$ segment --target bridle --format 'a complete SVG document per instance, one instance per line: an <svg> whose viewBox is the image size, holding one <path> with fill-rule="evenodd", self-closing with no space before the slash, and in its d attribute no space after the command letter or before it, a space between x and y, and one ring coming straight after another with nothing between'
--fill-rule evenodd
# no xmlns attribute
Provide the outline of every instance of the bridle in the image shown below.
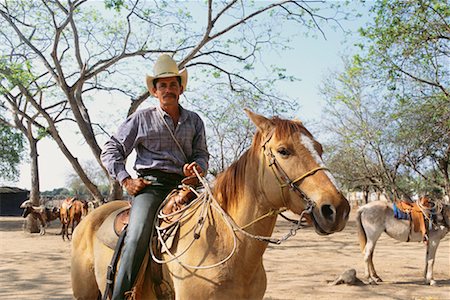
<svg viewBox="0 0 450 300"><path fill-rule="evenodd" d="M286 208L287 205L283 191L284 188L287 187L292 191L298 195L306 204L305 212L311 212L315 205L315 202L310 198L306 194L297 184L306 178L314 174L320 170L329 170L324 166L320 166L312 169L304 174L293 180L287 174L281 166L269 147L267 147L267 144L271 139L274 133L275 129L272 129L270 133L266 137L261 144L262 150L262 156L260 166L260 175L259 173L260 186L262 187L262 181L264 173L264 167L265 157L269 163L268 165L271 169L275 177L278 182L283 203Z"/></svg>

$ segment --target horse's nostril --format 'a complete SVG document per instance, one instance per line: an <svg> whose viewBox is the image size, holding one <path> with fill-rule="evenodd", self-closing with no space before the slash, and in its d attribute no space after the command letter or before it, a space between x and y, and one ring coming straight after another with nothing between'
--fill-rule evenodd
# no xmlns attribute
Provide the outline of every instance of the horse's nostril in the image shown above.
<svg viewBox="0 0 450 300"><path fill-rule="evenodd" d="M335 212L334 208L330 205L323 205L321 208L321 213L324 218L329 221L333 222L335 218Z"/></svg>

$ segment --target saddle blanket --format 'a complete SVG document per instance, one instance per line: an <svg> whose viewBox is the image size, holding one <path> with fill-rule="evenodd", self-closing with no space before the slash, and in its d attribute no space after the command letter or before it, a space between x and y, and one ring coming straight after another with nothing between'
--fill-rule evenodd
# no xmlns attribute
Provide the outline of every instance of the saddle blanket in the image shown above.
<svg viewBox="0 0 450 300"><path fill-rule="evenodd" d="M119 209L115 211L109 216L105 220L99 228L96 234L97 238L106 246L113 250L116 248L117 243L119 239L120 231L116 229L117 223L117 218L121 213L126 211L131 208L127 206ZM160 237L164 242L161 246L162 247L161 251L164 252L170 249L174 243L180 226L180 223L176 223L171 226L167 226L164 230L161 230Z"/></svg>
<svg viewBox="0 0 450 300"><path fill-rule="evenodd" d="M394 216L396 219L405 220L410 220L411 218L410 214L399 209L395 203L394 201L393 206Z"/></svg>

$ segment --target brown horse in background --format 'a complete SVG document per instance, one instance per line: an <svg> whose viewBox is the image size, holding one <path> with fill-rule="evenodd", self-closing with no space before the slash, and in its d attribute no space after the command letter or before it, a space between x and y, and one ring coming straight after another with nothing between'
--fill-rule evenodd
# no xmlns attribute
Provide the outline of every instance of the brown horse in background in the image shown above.
<svg viewBox="0 0 450 300"><path fill-rule="evenodd" d="M252 121L258 129L250 149L217 178L213 191L195 205L190 206L180 220L179 232L169 252L161 256L164 279L177 299L263 299L267 283L263 262L263 256L276 223L278 211L286 208L299 215L307 212L318 234L325 235L344 230L351 207L336 185L332 176L321 159L322 148L301 122L275 118L271 119L246 111ZM75 230L72 242L72 286L75 299L98 299L106 285L106 272L114 252L98 237L98 231L102 224L111 214L128 205L126 201L112 201L101 206L89 214ZM145 300L156 299L152 284L150 268L146 268L140 298ZM294 257L288 268L299 268Z"/></svg>
<svg viewBox="0 0 450 300"><path fill-rule="evenodd" d="M60 216L59 207L52 207L50 208L43 205L37 206L33 206L31 200L26 200L19 206L24 210L21 217L26 218L30 215L35 219L40 222L40 235L45 235L46 232L45 229L50 222L59 218Z"/></svg>
<svg viewBox="0 0 450 300"><path fill-rule="evenodd" d="M86 201L78 200L73 197L69 197L64 200L61 205L60 210L60 218L62 225L62 230L61 230L63 241L66 237L69 240L76 226L81 222L81 218L87 214L88 210L88 206ZM71 227L71 231L69 235L69 227Z"/></svg>

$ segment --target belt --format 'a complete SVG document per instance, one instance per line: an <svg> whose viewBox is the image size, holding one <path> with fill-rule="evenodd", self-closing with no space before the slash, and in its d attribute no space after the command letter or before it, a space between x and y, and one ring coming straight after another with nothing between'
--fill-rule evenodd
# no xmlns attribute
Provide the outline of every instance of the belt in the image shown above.
<svg viewBox="0 0 450 300"><path fill-rule="evenodd" d="M146 169L141 169L136 172L139 174L139 177L145 177L149 176L158 178L159 179L167 180L171 181L175 181L179 183L184 177L181 175L173 173L169 173L158 170Z"/></svg>

